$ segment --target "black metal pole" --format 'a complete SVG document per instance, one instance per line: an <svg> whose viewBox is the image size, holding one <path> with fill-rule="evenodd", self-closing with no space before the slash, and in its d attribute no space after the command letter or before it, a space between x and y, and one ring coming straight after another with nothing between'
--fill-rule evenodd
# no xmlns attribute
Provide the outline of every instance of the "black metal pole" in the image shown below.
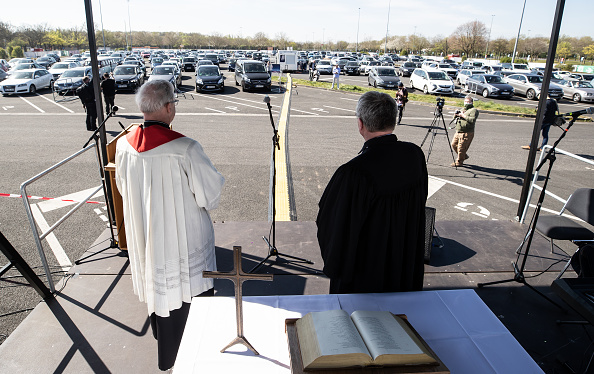
<svg viewBox="0 0 594 374"><path fill-rule="evenodd" d="M556 8L551 36L547 58L544 75L535 122L533 129L528 158L525 171L524 180L517 212L518 221L522 215L525 205L529 203L527 200L536 156L536 152L539 141L543 115L545 108L556 51L564 7L565 0L558 0Z"/></svg>

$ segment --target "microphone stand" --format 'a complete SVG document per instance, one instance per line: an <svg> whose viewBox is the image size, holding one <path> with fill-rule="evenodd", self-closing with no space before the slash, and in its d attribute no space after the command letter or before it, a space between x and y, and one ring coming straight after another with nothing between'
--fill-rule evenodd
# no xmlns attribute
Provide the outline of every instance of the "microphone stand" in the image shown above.
<svg viewBox="0 0 594 374"><path fill-rule="evenodd" d="M276 197L276 165L275 161L276 149L280 150L278 130L275 125L272 114L272 108L270 104L270 97L265 96L264 101L267 105L270 119L273 130L273 134L272 141L273 145L272 160L273 169L272 190L271 192L272 196L272 244L268 238L264 236L262 237L268 246L269 250L268 254L264 259L247 273L252 273L259 269L271 256L276 256L277 263L280 255L281 256L295 260L295 262L307 263L308 264L313 264L313 262L309 260L281 253L277 250L275 242L276 224L275 216L276 214L276 207L275 203Z"/></svg>
<svg viewBox="0 0 594 374"><path fill-rule="evenodd" d="M564 308L544 294L526 282L526 278L524 274L525 266L536 227L537 221L540 214L543 201L545 196L550 174L554 163L556 159L555 152L556 147L565 136L572 125L582 113L569 113L572 117L566 129L562 128L563 132L558 139L547 153L535 170L539 171L547 160L549 161L548 169L535 211L529 226L528 232L524 239L516 251L517 255L516 261L512 263L514 273L514 277L510 279L477 284L478 288L485 286L510 282L514 281L523 284L565 312ZM521 265L518 269L518 264L520 257L522 248L526 243L526 247Z"/></svg>
<svg viewBox="0 0 594 374"><path fill-rule="evenodd" d="M111 248L118 248L118 243L115 237L113 229L113 221L110 204L107 195L107 189L104 166L101 160L101 154L100 149L99 138L98 134L102 127L104 127L107 120L113 116L118 109L118 106L113 106L112 110L107 116L104 120L93 133L89 139L85 144L83 148L87 147L89 143L93 140L95 140L95 146L100 166L99 168L105 200L111 237L110 242L110 246L102 250L93 253L88 256L79 259L75 261L75 264L79 264L83 261L97 254L105 251Z"/></svg>

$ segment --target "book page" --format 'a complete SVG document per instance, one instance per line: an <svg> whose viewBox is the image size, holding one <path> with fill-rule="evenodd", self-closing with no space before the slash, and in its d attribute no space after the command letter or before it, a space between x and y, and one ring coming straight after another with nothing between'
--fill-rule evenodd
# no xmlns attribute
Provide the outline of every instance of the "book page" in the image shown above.
<svg viewBox="0 0 594 374"><path fill-rule="evenodd" d="M397 354L402 355L423 355L424 353L398 321L394 317L390 312L384 311L356 311L352 313L352 319L364 340L371 354L374 359L381 355Z"/></svg>
<svg viewBox="0 0 594 374"><path fill-rule="evenodd" d="M348 313L343 310L332 310L323 312L313 312L311 313L320 348L321 354L325 356L330 355L358 353L369 354L365 344L361 338Z"/></svg>

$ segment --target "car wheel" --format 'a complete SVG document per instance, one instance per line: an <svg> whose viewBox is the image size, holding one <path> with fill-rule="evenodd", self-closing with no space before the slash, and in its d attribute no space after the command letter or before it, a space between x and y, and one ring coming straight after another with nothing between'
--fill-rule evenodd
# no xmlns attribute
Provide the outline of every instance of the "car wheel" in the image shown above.
<svg viewBox="0 0 594 374"><path fill-rule="evenodd" d="M484 89L482 93L482 95L485 99L486 98L489 96L489 92L488 89Z"/></svg>
<svg viewBox="0 0 594 374"><path fill-rule="evenodd" d="M237 80L236 78L235 80L235 85L238 86L240 85Z"/></svg>
<svg viewBox="0 0 594 374"><path fill-rule="evenodd" d="M243 84L241 85L242 89L242 92L246 92L246 88L245 84Z"/></svg>
<svg viewBox="0 0 594 374"><path fill-rule="evenodd" d="M196 85L196 92L199 92L200 91L198 85Z"/></svg>
<svg viewBox="0 0 594 374"><path fill-rule="evenodd" d="M531 100L535 100L536 98L536 94L534 90L533 89L529 89L526 94L527 99Z"/></svg>
<svg viewBox="0 0 594 374"><path fill-rule="evenodd" d="M376 87L377 89L377 82L375 81L373 85L375 89Z"/></svg>
<svg viewBox="0 0 594 374"><path fill-rule="evenodd" d="M409 85L411 89L414 89L414 86L412 78L411 78L409 82Z"/></svg>
<svg viewBox="0 0 594 374"><path fill-rule="evenodd" d="M423 87L423 92L424 94L428 94L429 93L428 88L426 85Z"/></svg>
<svg viewBox="0 0 594 374"><path fill-rule="evenodd" d="M29 91L29 93L34 94L35 94L37 90L36 89L35 85L31 85Z"/></svg>
<svg viewBox="0 0 594 374"><path fill-rule="evenodd" d="M581 100L581 98L580 94L576 93L573 96L573 101L578 102L582 101Z"/></svg>
<svg viewBox="0 0 594 374"><path fill-rule="evenodd" d="M456 82L459 86L461 83L459 78L457 78L456 81Z"/></svg>

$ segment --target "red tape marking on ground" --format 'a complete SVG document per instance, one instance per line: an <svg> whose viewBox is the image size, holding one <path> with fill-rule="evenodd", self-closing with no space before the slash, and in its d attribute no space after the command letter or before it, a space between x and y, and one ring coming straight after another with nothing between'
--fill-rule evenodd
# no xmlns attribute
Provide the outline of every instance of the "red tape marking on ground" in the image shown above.
<svg viewBox="0 0 594 374"><path fill-rule="evenodd" d="M62 199L46 197L30 196L26 196L30 199L47 200L56 200L66 202L70 202L77 203L81 201L77 201L68 199ZM21 195L13 194L0 193L0 197L5 197L22 198L22 196ZM104 204L104 202L92 201L86 201L86 203L95 204Z"/></svg>

